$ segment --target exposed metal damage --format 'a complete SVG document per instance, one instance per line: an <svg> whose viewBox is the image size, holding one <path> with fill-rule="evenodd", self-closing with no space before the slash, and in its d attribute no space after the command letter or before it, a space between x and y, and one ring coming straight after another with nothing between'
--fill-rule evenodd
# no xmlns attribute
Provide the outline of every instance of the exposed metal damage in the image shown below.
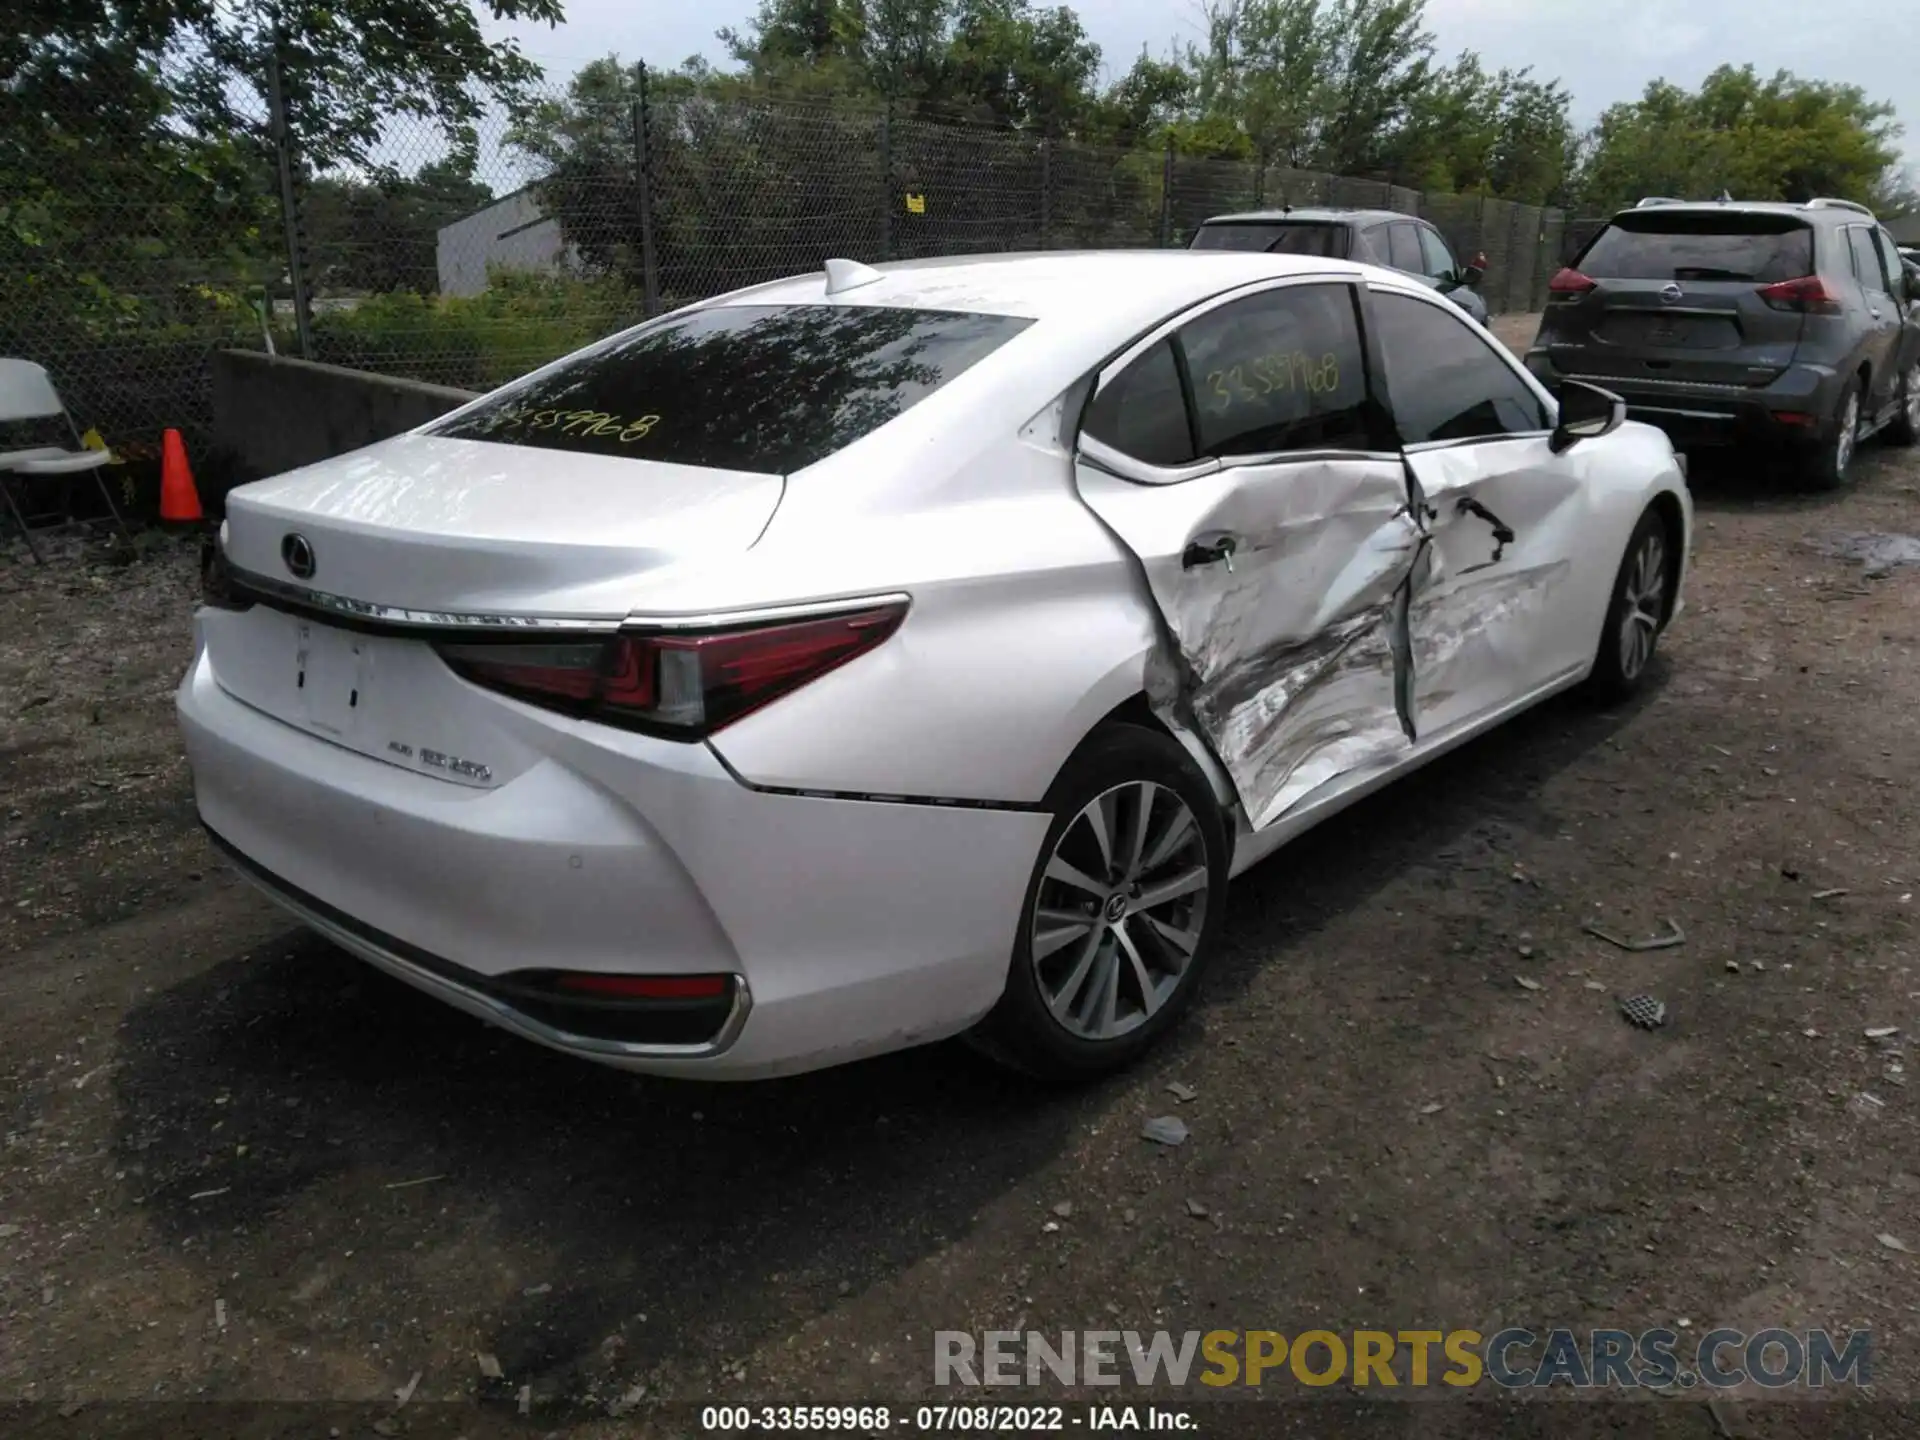
<svg viewBox="0 0 1920 1440"><path fill-rule="evenodd" d="M1329 783L1394 764L1424 738L1444 732L1526 683L1551 661L1537 642L1555 594L1574 573L1563 544L1543 552L1526 533L1578 523L1577 490L1567 486L1535 486L1522 504L1495 495L1496 509L1476 497L1478 457L1453 451L1416 457L1352 456L1289 460L1284 470L1246 464L1170 486L1142 486L1082 465L1082 496L1140 560L1157 604L1169 652L1149 665L1149 702L1169 722L1204 737L1230 778L1250 828L1259 830ZM1431 496L1416 470L1433 481Z"/></svg>
<svg viewBox="0 0 1920 1440"><path fill-rule="evenodd" d="M1424 529L1409 507L1407 479L1399 461L1382 456L1287 461L1282 484L1269 467L1249 465L1164 488L1138 485L1083 467L1081 489L1089 504L1141 560L1171 643L1182 662L1179 699L1155 694L1155 706L1179 715L1208 740L1231 779L1250 824L1258 828L1340 773L1390 759L1406 746L1414 727L1413 641L1408 633L1413 576L1428 546Z"/></svg>

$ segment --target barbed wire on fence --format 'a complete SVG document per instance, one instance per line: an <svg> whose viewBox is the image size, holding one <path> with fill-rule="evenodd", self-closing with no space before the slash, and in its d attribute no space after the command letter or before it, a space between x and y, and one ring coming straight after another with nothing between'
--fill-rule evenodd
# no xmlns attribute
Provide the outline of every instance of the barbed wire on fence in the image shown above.
<svg viewBox="0 0 1920 1440"><path fill-rule="evenodd" d="M587 102L556 86L484 117L471 158L454 152L431 122L396 120L368 165L313 174L302 159L297 120L278 130L273 113L249 116L257 131L220 141L218 182L189 136L166 137L158 149L183 175L167 206L142 195L65 193L51 197L62 254L0 245L0 354L23 354L49 367L77 413L122 451L137 454L170 425L207 439L212 416L208 356L221 347L262 349L470 389L488 388L641 318L698 299L817 268L830 256L872 262L982 252L1180 245L1212 214L1286 205L1382 208L1429 219L1459 255L1485 254L1482 291L1492 312L1536 310L1560 258L1567 225L1561 212L1486 197L1431 194L1380 181L1178 154L1164 146L1122 149L880 108L770 98L648 94L645 71L634 66L629 89Z"/></svg>

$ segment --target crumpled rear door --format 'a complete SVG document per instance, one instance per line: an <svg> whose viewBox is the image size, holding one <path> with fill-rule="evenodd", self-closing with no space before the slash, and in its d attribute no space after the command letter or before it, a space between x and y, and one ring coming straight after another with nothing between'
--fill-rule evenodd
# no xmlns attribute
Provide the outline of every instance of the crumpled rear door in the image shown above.
<svg viewBox="0 0 1920 1440"><path fill-rule="evenodd" d="M1125 480L1081 458L1078 485L1084 501L1139 558L1181 665L1179 703L1226 767L1253 827L1264 827L1333 780L1403 759L1416 732L1407 605L1426 546L1423 528L1409 509L1407 478L1399 457L1352 455L1231 466L1169 486Z"/></svg>

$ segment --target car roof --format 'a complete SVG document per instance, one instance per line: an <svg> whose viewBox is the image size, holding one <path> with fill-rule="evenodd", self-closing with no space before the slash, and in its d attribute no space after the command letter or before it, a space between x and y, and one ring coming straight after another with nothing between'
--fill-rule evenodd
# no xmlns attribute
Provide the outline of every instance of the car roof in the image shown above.
<svg viewBox="0 0 1920 1440"><path fill-rule="evenodd" d="M1357 223L1396 220L1418 220L1414 215L1384 209L1323 207L1294 207L1217 215L1207 219L1202 225L1266 222L1310 222L1349 221Z"/></svg>
<svg viewBox="0 0 1920 1440"><path fill-rule="evenodd" d="M870 268L879 278L829 293L824 270L718 296L700 306L755 304L852 304L1018 316L1040 321L1098 318L1097 330L1134 330L1201 300L1245 284L1297 275L1356 277L1374 272L1372 267L1330 258L1237 252L1144 249L1117 251L1060 251L944 257L884 263Z"/></svg>

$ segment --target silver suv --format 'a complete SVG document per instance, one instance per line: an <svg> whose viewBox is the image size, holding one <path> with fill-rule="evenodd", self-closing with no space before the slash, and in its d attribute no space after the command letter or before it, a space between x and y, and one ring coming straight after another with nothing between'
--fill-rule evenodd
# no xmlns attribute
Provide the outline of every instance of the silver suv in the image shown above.
<svg viewBox="0 0 1920 1440"><path fill-rule="evenodd" d="M1192 238L1189 248L1315 255L1371 263L1405 272L1448 297L1481 325L1488 321L1487 305L1476 289L1486 270L1485 256L1476 255L1462 266L1433 224L1402 213L1383 210L1289 207L1280 209L1219 216L1204 221Z"/></svg>
<svg viewBox="0 0 1920 1440"><path fill-rule="evenodd" d="M1859 442L1877 433L1906 446L1920 437L1920 279L1911 278L1893 240L1864 205L1821 198L1804 203L1692 202L1652 199L1615 216L1550 283L1547 308L1526 364L1550 388L1570 378L1600 385L1624 397L1631 417L1659 425L1681 450L1752 440L1789 448L1801 477L1820 489L1843 485Z"/></svg>

